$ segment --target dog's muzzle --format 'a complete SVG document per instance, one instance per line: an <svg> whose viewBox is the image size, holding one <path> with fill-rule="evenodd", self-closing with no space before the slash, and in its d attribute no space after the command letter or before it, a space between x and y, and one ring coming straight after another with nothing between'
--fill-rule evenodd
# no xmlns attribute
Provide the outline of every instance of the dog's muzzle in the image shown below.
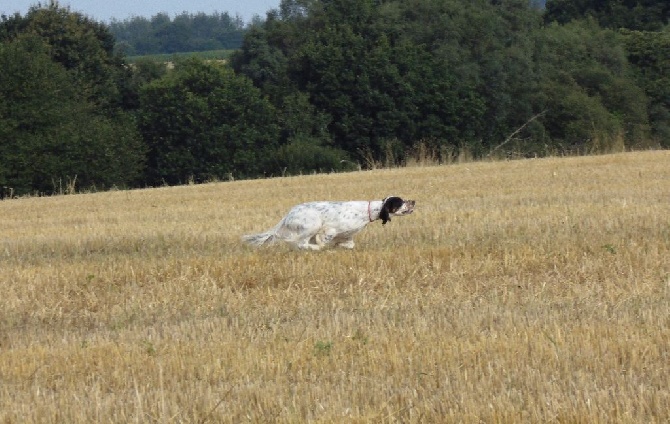
<svg viewBox="0 0 670 424"><path fill-rule="evenodd" d="M404 209L402 213L405 214L411 214L414 210L414 209L416 202L413 200L408 200L404 202Z"/></svg>

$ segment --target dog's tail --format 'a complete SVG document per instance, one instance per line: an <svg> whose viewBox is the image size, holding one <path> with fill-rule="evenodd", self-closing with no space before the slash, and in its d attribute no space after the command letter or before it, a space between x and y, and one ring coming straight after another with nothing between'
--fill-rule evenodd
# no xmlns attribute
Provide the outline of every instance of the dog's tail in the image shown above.
<svg viewBox="0 0 670 424"><path fill-rule="evenodd" d="M277 232L277 227L275 227L263 233L246 235L242 236L242 241L243 241L253 246L258 247L265 245L270 245L274 244L278 241Z"/></svg>

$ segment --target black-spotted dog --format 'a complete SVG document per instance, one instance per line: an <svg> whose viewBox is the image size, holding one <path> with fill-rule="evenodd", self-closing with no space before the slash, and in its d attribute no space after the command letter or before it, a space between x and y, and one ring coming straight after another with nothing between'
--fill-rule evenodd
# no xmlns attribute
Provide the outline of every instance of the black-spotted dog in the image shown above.
<svg viewBox="0 0 670 424"><path fill-rule="evenodd" d="M341 202L323 201L305 203L294 206L282 220L273 228L264 233L242 236L244 241L254 246L270 245L280 241L289 243L301 249L319 250L328 246L336 246L350 249L354 248L353 236L360 231L368 224L377 220L382 220L383 225L390 221L392 216L401 216L410 214L414 211L415 200L404 200L400 197L392 196L379 201L345 201Z"/></svg>

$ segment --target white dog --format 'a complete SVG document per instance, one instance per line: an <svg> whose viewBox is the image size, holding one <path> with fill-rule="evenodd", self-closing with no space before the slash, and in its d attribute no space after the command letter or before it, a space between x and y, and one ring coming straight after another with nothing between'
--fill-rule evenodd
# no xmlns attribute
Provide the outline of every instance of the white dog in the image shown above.
<svg viewBox="0 0 670 424"><path fill-rule="evenodd" d="M337 202L325 201L305 203L294 206L284 218L273 228L263 233L243 236L243 240L254 246L259 246L273 244L280 240L294 245L301 249L319 250L327 246L338 246L350 249L354 248L353 236L364 228L368 223L381 219L383 224L391 220L391 216L400 216L410 214L414 211L415 200L404 200L399 197L392 196L380 201L357 201Z"/></svg>

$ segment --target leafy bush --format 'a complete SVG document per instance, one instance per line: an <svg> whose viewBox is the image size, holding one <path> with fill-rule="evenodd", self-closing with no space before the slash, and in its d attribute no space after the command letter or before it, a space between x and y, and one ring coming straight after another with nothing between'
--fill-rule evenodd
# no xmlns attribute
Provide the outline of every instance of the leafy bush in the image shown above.
<svg viewBox="0 0 670 424"><path fill-rule="evenodd" d="M234 177L252 177L263 175L272 169L272 157L277 147L278 129L274 108L251 83L246 77L236 75L222 64L207 62L193 57L176 63L174 71L144 86L140 94L140 130L149 147L147 181L150 185L171 184L181 184L191 181L206 181Z"/></svg>
<svg viewBox="0 0 670 424"><path fill-rule="evenodd" d="M281 170L282 174L294 175L315 172L324 172L339 171L352 168L348 160L346 152L330 146L326 146L321 144L316 140L305 137L303 138L296 138L287 144L279 148L277 152L277 165Z"/></svg>
<svg viewBox="0 0 670 424"><path fill-rule="evenodd" d="M59 191L57 181L76 181L81 188L95 187L128 186L136 183L143 165L144 147L136 131L135 123L127 114L120 112L110 116L99 114L99 109L88 100L75 79L62 65L51 60L48 47L38 36L26 35L0 45L0 67L3 71L3 76L0 80L0 183L12 187L16 195L38 192L47 194Z"/></svg>

